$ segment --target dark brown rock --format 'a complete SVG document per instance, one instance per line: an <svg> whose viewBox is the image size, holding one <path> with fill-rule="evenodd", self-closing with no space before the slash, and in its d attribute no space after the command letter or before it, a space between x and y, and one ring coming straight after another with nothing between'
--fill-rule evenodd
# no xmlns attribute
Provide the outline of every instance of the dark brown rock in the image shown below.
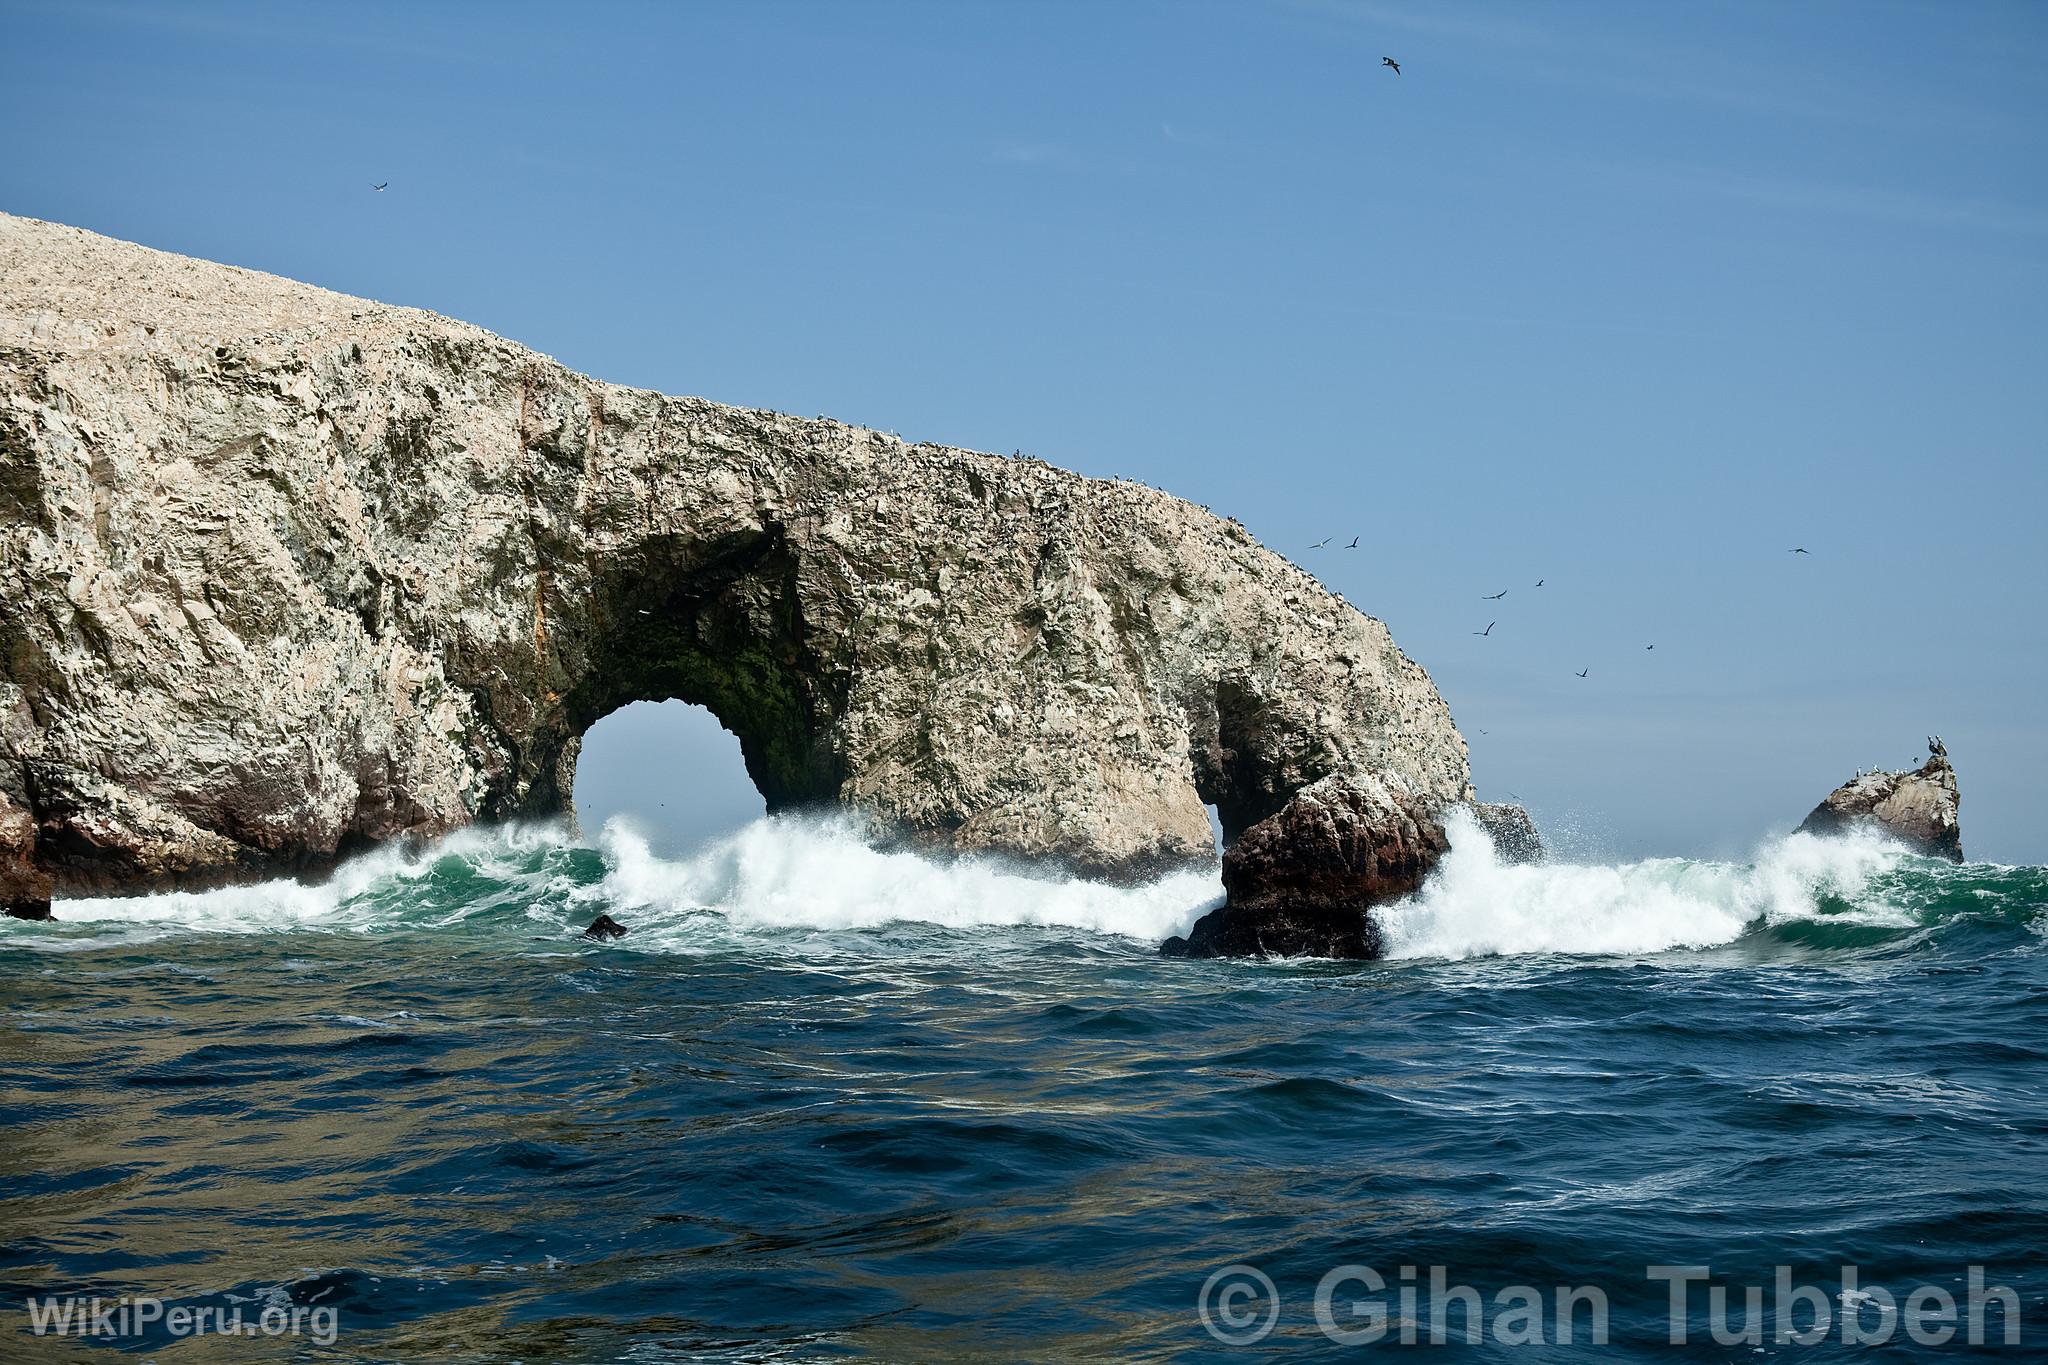
<svg viewBox="0 0 2048 1365"><path fill-rule="evenodd" d="M0 793L0 911L11 917L28 920L50 920L51 875L36 863L36 825L30 813L11 802L4 793Z"/></svg>
<svg viewBox="0 0 2048 1365"><path fill-rule="evenodd" d="M1170 939L1160 950L1166 956L1304 956L1371 959L1381 952L1380 934L1367 909L1413 892L1449 846L1436 803L1364 775L1336 774L1303 788L1283 810L1246 830L1222 857L1227 904L1199 920L1186 939Z"/></svg>
<svg viewBox="0 0 2048 1365"><path fill-rule="evenodd" d="M1797 832L1826 836L1837 834L1859 827L1876 828L1917 853L1958 862L1964 861L1959 832L1959 786L1944 745L1938 737L1929 737L1930 756L1917 771L1861 773L1834 791L1804 819Z"/></svg>
<svg viewBox="0 0 2048 1365"><path fill-rule="evenodd" d="M626 927L607 914L600 913L583 933L583 937L597 941L609 941L624 937L629 932Z"/></svg>
<svg viewBox="0 0 2048 1365"><path fill-rule="evenodd" d="M1282 905L1254 911L1227 904L1200 918L1186 939L1175 935L1160 946L1163 957L1264 957L1273 956L1368 960L1382 956L1383 948L1378 926L1358 907L1324 908Z"/></svg>

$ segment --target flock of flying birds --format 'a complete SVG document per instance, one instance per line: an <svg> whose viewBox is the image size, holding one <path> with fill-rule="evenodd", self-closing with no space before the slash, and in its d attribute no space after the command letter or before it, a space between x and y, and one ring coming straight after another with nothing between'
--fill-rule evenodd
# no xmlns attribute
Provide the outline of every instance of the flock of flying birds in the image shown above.
<svg viewBox="0 0 2048 1365"><path fill-rule="evenodd" d="M1481 600L1497 602L1505 598L1510 590L1504 589L1494 594L1482 595ZM1483 630L1471 632L1475 637L1488 638L1498 621L1490 621ZM1310 550L1320 550L1330 545L1335 536L1329 536L1307 547ZM1360 538L1356 535L1341 549L1355 549L1359 547ZM1797 555L1810 555L1810 551L1803 547L1793 547L1786 552ZM1575 671L1575 676L1582 679L1589 678L1590 667ZM1547 578L1539 578L1532 587L1539 589L1545 586ZM1645 651L1653 651L1657 647L1653 643L1645 646Z"/></svg>

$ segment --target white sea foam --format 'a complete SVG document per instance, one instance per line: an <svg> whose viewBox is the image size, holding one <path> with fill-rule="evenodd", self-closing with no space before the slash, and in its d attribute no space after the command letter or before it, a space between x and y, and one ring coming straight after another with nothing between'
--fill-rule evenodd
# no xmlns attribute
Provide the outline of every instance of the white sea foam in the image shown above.
<svg viewBox="0 0 2048 1365"><path fill-rule="evenodd" d="M991 858L933 858L869 845L849 819L786 816L762 819L683 856L661 856L626 822L609 823L594 843L601 874L558 826L515 826L459 832L423 850L382 849L344 863L324 884L281 880L194 893L59 901L60 928L88 924L100 933L7 934L7 946L68 950L189 932L255 933L306 930L350 932L502 924L509 914L521 941L579 926L599 910L614 911L633 927L626 947L684 952L796 929L836 933L915 923L953 929L1040 925L1159 943L1222 901L1215 869L1177 873L1135 888L1046 876ZM1871 881L1907 856L1873 837L1819 840L1799 834L1770 842L1749 865L1658 858L1626 864L1502 865L1478 825L1462 812L1452 816L1452 851L1417 895L1376 912L1394 958L1450 958L1539 953L1630 954L1732 943L1752 924L1815 918L1829 897L1831 921L1906 926L1914 917L1875 898ZM425 879L438 873L472 878L431 893Z"/></svg>
<svg viewBox="0 0 2048 1365"><path fill-rule="evenodd" d="M387 846L344 861L325 880L314 882L283 879L197 891L123 897L63 898L53 908L60 924L99 923L113 929L241 933L277 932L294 929L365 930L378 928L396 919L390 898L373 895L425 877L450 858L465 862L483 878L514 884L532 879L526 868L534 851L568 843L568 832L558 825L509 825L458 831L423 847ZM52 946L95 946L95 940L52 940ZM432 922L413 917L407 922L427 928ZM150 937L146 931L129 937Z"/></svg>
<svg viewBox="0 0 2048 1365"><path fill-rule="evenodd" d="M1822 839L1800 833L1769 842L1750 865L1666 858L1611 865L1501 863L1477 822L1460 810L1449 821L1452 849L1419 893L1377 912L1391 958L1454 958L1533 953L1632 954L1729 944L1759 919L1771 924L1816 917L1823 896L1835 897L1851 906L1830 916L1834 921L1909 926L1914 920L1905 911L1869 900L1869 881L1907 856L1874 836Z"/></svg>
<svg viewBox="0 0 2048 1365"><path fill-rule="evenodd" d="M905 921L957 928L1011 925L1056 926L1156 942L1187 929L1198 916L1221 901L1221 880L1214 869L1171 874L1142 886L1121 887L1075 878L1048 878L988 857L929 858L904 850L877 849L863 840L853 822L833 817L768 817L714 842L687 858L659 858L627 823L614 820L599 838L611 871L591 894L612 906L650 910L660 914L716 910L735 928L865 929Z"/></svg>

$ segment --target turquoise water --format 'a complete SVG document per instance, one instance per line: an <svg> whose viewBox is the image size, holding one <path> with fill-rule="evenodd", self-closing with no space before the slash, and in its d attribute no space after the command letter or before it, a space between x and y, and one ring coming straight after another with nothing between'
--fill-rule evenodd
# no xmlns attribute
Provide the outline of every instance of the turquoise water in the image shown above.
<svg viewBox="0 0 2048 1365"><path fill-rule="evenodd" d="M620 830L586 846L544 829L467 835L412 859L385 853L347 867L334 883L58 905L58 925L0 925L5 1065L0 1071L0 1357L72 1359L80 1347L30 1330L30 1297L149 1295L183 1306L332 1309L331 1337L176 1338L159 1327L103 1343L172 1359L470 1359L1163 1358L1345 1352L1316 1321L1317 1284L1336 1266L1374 1267L1398 1336L1400 1266L1481 1291L1489 1326L1471 1358L1582 1360L1586 1343L1501 1345L1491 1304L1504 1287L1598 1286L1609 1298L1609 1358L1843 1359L1842 1318L1882 1330L1871 1288L1965 1292L1970 1266L2013 1293L2024 1358L2048 1358L2048 952L2048 870L1916 860L1869 842L1772 841L1750 862L1500 867L1468 828L1433 886L1389 915L1389 962L1162 962L1153 950L1218 894L1203 875L1129 892L873 852L838 826L771 820L689 858L663 859ZM1743 1286L1771 1286L1777 1266L1818 1289L1832 1317L1825 1343L1713 1343L1706 1285L1690 1291L1687 1346L1670 1346L1664 1264L1710 1265L1742 1326ZM1205 1329L1197 1299L1214 1272L1239 1263L1269 1278L1280 1309L1268 1335L1231 1346ZM574 937L599 909L634 927L613 946ZM1895 1330L1884 1359L1942 1355ZM1226 1337L1251 1300L1209 1304ZM1983 1309L1992 1341L2003 1341L2003 1300ZM1340 1329L1364 1288L1333 1296ZM1418 1297L1410 1326L1427 1341L1429 1299Z"/></svg>

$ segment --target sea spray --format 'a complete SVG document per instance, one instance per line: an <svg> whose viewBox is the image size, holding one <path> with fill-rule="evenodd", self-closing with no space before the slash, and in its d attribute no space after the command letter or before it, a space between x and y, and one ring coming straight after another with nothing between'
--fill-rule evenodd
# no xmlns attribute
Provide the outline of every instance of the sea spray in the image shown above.
<svg viewBox="0 0 2048 1365"><path fill-rule="evenodd" d="M345 860L320 882L282 878L199 891L176 891L144 896L62 898L59 925L94 924L160 932L264 933L303 929L368 931L456 923L507 899L542 900L552 890L563 892L561 856L576 849L566 825L548 822L487 826L459 830L423 845L391 844ZM426 895L436 877L459 881L460 895Z"/></svg>
<svg viewBox="0 0 2048 1365"><path fill-rule="evenodd" d="M596 894L614 906L654 912L656 929L679 913L716 911L738 930L752 926L863 930L901 921L959 928L1023 925L1069 928L1155 943L1185 928L1222 898L1215 870L1185 870L1139 886L1121 887L1078 878L1042 876L998 859L970 857L929 858L904 849L878 849L864 841L854 820L835 816L775 816L755 822L683 858L666 859L653 854L644 838L624 821L609 822L599 839L611 869Z"/></svg>
<svg viewBox="0 0 2048 1365"><path fill-rule="evenodd" d="M1858 922L1910 927L1913 917L1869 895L1873 877L1896 867L1909 856L1869 834L1829 840L1801 834L1770 841L1748 865L1663 857L1607 866L1557 862L1513 865L1501 863L1477 822L1460 810L1449 821L1452 849L1418 893L1378 912L1391 958L1446 958L1545 953L1618 955L1715 946L1733 942L1756 922L1779 923L1828 913Z"/></svg>

